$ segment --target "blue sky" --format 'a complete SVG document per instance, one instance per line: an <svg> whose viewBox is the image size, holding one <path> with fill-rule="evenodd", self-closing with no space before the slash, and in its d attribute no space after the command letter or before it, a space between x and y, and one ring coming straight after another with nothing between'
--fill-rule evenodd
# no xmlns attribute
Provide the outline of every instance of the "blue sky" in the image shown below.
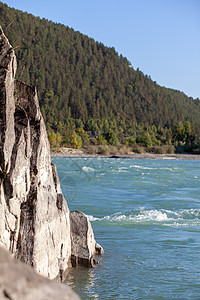
<svg viewBox="0 0 200 300"><path fill-rule="evenodd" d="M150 75L152 79L160 85L179 90L194 98L200 98L200 0L103 0L99 1L91 0L36 0L32 1L22 0L6 0L1 2L8 4L11 7L34 14L32 15L43 17L58 23L62 23L79 31L110 47L115 47L116 51L126 57L135 69L139 68L144 74Z"/></svg>

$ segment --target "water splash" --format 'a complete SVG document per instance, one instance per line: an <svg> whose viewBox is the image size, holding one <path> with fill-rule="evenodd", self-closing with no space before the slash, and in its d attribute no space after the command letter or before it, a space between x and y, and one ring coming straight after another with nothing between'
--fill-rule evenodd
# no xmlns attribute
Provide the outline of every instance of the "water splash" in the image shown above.
<svg viewBox="0 0 200 300"><path fill-rule="evenodd" d="M141 224L147 225L151 225L174 226L195 226L200 225L200 209L191 209L176 211L161 209L161 210L140 208L136 210L123 212L118 212L111 215L106 216L102 217L97 217L89 215L89 220L92 222L96 221L101 222L105 222L109 225L110 224L119 226L128 225L138 225L136 224L143 225Z"/></svg>
<svg viewBox="0 0 200 300"><path fill-rule="evenodd" d="M85 166L83 166L82 169L83 171L88 172L94 172L97 171L93 168Z"/></svg>

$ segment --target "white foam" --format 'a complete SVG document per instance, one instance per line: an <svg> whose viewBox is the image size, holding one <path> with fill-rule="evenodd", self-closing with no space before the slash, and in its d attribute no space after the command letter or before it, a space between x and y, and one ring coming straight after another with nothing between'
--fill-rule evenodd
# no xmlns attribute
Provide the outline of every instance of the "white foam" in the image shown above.
<svg viewBox="0 0 200 300"><path fill-rule="evenodd" d="M90 222L100 220L100 218L95 217L91 215L85 215L88 217L89 221L92 221Z"/></svg>
<svg viewBox="0 0 200 300"><path fill-rule="evenodd" d="M155 210L146 210L142 208L138 211L135 211L131 213L127 213L125 214L121 212L116 213L110 216L106 216L100 220L120 221L133 221L137 222L148 221L155 221L159 222L168 220L167 214L164 212L159 211Z"/></svg>
<svg viewBox="0 0 200 300"><path fill-rule="evenodd" d="M115 216L111 219L113 220L122 221L120 220L125 220L128 218L124 215L118 215L120 216Z"/></svg>
<svg viewBox="0 0 200 300"><path fill-rule="evenodd" d="M149 170L153 170L153 168L147 167L136 165L130 165L130 168L136 168L146 170L146 169Z"/></svg>
<svg viewBox="0 0 200 300"><path fill-rule="evenodd" d="M143 224L141 223L157 224L155 223L161 224L164 226L187 226L191 224L195 226L200 224L200 209L191 209L179 211L174 211L161 209L159 210L153 209L149 210L142 207L137 210L125 212L119 212L99 218L89 215L88 214L89 221L98 221L117 222L122 222L126 224Z"/></svg>
<svg viewBox="0 0 200 300"><path fill-rule="evenodd" d="M82 170L86 172L90 172L93 171L91 172L97 171L95 169L90 167L84 166L83 165Z"/></svg>
<svg viewBox="0 0 200 300"><path fill-rule="evenodd" d="M174 168L174 169L167 167L163 167L159 168L157 167L155 168L142 166L136 165L130 165L130 168L135 168L145 170L168 170L172 172L174 172L174 170L178 170L178 168Z"/></svg>
<svg viewBox="0 0 200 300"><path fill-rule="evenodd" d="M151 221L156 221L160 222L168 220L167 214L164 212L156 210L148 210L150 211L145 211L140 213L140 214L135 217L136 220Z"/></svg>

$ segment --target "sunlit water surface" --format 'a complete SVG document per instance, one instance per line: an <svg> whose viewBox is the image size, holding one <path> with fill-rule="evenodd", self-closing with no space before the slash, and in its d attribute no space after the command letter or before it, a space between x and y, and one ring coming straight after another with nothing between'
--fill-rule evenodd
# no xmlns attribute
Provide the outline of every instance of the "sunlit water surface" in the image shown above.
<svg viewBox="0 0 200 300"><path fill-rule="evenodd" d="M61 182L61 186L68 203L70 210L80 210L87 214L92 224L96 239L104 248L105 254L101 257L97 257L100 262L94 269L76 268L70 270L66 282L84 299L200 299L200 165L200 161L180 160L144 160L100 158L56 158L52 158L56 164Z"/></svg>

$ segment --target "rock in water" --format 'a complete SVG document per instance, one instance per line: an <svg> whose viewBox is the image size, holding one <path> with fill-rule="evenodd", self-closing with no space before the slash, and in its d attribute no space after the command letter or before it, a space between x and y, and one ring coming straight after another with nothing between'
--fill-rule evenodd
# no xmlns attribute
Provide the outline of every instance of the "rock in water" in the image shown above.
<svg viewBox="0 0 200 300"><path fill-rule="evenodd" d="M46 130L43 118L41 114L38 101L36 88L14 79L17 65L14 50L5 36L0 26L0 245L9 250L17 258L31 266L37 271L43 275L51 278L59 277L62 281L65 272L71 260L70 212L61 190L58 176L55 165L51 162L50 149ZM90 261L93 253L89 251L88 260ZM82 252L80 249L79 254L81 259ZM96 244L94 238L92 243ZM86 237L80 237L80 245L81 239Z"/></svg>
<svg viewBox="0 0 200 300"><path fill-rule="evenodd" d="M80 300L79 296L74 293L66 284L62 284L55 281L52 281L39 275L33 270L31 268L12 258L10 256L6 251L0 248L0 300L6 300L10 299L15 300L53 300L57 299L62 300Z"/></svg>
<svg viewBox="0 0 200 300"><path fill-rule="evenodd" d="M70 212L71 230L71 239L72 247L71 258L72 266L76 266L80 264L89 267L94 267L92 266L98 262L93 258L94 254L103 254L103 249L100 245L95 242L94 235L91 225L86 215L83 213L79 211L72 211L74 212Z"/></svg>

